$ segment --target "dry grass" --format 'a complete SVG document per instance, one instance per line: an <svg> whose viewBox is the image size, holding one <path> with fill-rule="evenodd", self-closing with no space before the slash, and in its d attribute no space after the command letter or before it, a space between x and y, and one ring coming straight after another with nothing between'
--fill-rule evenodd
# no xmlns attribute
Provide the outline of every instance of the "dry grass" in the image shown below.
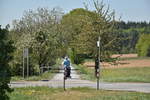
<svg viewBox="0 0 150 100"><path fill-rule="evenodd" d="M117 64L113 64L106 62L102 62L101 65L102 67L107 68L119 68L134 67L150 67L150 59L146 59L140 60L136 59L138 60L127 60L117 61ZM89 67L94 67L95 65L95 63L93 62L86 62L82 65Z"/></svg>
<svg viewBox="0 0 150 100"><path fill-rule="evenodd" d="M112 54L112 58L120 57L121 58L134 58L139 56L136 54L114 54L113 56Z"/></svg>

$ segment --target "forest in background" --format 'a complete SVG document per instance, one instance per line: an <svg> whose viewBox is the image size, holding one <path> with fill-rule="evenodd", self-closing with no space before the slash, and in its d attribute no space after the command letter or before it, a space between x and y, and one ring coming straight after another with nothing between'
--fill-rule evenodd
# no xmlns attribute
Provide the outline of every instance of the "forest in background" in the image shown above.
<svg viewBox="0 0 150 100"><path fill-rule="evenodd" d="M138 41L138 40L142 34L150 34L150 22L136 22L128 21L130 22L119 21L121 22L117 22L118 32L118 33L122 39L121 38L120 44L119 48L120 47L118 54L119 53L125 54L130 53L137 53L136 46L136 45Z"/></svg>

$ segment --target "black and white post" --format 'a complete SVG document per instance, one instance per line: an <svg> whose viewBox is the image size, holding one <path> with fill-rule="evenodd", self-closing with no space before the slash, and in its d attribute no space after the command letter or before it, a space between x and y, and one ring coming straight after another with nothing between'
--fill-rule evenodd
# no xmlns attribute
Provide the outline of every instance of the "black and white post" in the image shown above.
<svg viewBox="0 0 150 100"><path fill-rule="evenodd" d="M100 71L100 38L99 36L97 43L97 61L98 59L97 64L96 72L97 82L97 90L99 90L99 85Z"/></svg>

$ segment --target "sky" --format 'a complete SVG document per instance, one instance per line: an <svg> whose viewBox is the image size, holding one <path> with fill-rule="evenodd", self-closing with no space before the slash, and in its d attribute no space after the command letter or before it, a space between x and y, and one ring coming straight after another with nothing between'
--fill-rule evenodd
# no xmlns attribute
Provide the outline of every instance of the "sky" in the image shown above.
<svg viewBox="0 0 150 100"><path fill-rule="evenodd" d="M59 7L62 8L65 13L67 13L71 10L77 8L84 8L84 2L88 4L89 9L93 10L94 8L92 1L94 0L0 0L0 25L2 25L2 27L5 27L5 25L9 24L11 25L13 20L16 19L21 19L25 10L33 9L34 10L38 8L39 7L45 7L51 9L55 7ZM116 18L118 18L118 20L121 16L121 20L126 21L145 21L150 22L150 0L103 0L103 1L105 4L110 6L110 9L115 10L116 14ZM102 0L98 0L100 1Z"/></svg>

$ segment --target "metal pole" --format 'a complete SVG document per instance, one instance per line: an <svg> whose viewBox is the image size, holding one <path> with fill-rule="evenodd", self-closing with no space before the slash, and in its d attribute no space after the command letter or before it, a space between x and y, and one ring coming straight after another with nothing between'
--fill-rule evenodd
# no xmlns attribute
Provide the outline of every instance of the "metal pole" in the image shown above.
<svg viewBox="0 0 150 100"><path fill-rule="evenodd" d="M97 90L99 90L99 77L97 77Z"/></svg>
<svg viewBox="0 0 150 100"><path fill-rule="evenodd" d="M98 72L97 81L97 90L99 90L99 83L100 71L100 37L99 35L98 42L99 40L98 53L98 60L99 64L98 65L98 69L97 74Z"/></svg>
<svg viewBox="0 0 150 100"><path fill-rule="evenodd" d="M29 54L28 49L27 47L26 51L27 55L27 79L29 76L29 57L28 52Z"/></svg>
<svg viewBox="0 0 150 100"><path fill-rule="evenodd" d="M23 78L25 78L24 69L24 48L23 50L23 71L22 75L23 73Z"/></svg>
<svg viewBox="0 0 150 100"><path fill-rule="evenodd" d="M66 91L65 84L65 76L64 78L63 85L64 91Z"/></svg>
<svg viewBox="0 0 150 100"><path fill-rule="evenodd" d="M66 91L66 89L65 85L67 85L65 83L66 79L65 70L64 68L64 73L63 84L64 91Z"/></svg>

